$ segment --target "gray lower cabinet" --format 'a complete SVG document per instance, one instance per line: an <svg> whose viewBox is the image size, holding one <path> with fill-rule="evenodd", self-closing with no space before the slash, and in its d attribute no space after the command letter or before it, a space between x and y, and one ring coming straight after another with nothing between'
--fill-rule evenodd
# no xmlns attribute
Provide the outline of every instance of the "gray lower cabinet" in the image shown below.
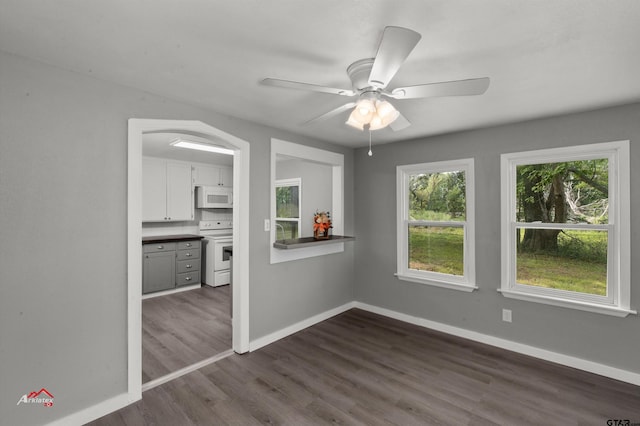
<svg viewBox="0 0 640 426"><path fill-rule="evenodd" d="M176 255L176 243L153 243L143 245L143 293L148 293L171 289L175 287Z"/></svg>
<svg viewBox="0 0 640 426"><path fill-rule="evenodd" d="M180 286L200 283L201 257L201 241L181 241L179 242L158 242L143 244L143 294L173 289Z"/></svg>

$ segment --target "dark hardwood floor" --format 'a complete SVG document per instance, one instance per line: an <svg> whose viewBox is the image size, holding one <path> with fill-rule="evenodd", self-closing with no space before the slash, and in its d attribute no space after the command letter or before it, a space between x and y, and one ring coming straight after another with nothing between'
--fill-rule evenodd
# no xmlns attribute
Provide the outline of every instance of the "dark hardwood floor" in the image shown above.
<svg viewBox="0 0 640 426"><path fill-rule="evenodd" d="M238 425L271 424L307 425L318 424L413 425L607 425L607 419L629 419L631 423L640 422L640 387L436 332L359 310L351 310L249 354L234 355L145 392L141 401L93 422L92 426L113 425Z"/></svg>
<svg viewBox="0 0 640 426"><path fill-rule="evenodd" d="M230 312L230 285L212 288L208 286L175 294L146 299L142 303L142 356L143 384L183 368L231 349L232 345L232 330Z"/></svg>

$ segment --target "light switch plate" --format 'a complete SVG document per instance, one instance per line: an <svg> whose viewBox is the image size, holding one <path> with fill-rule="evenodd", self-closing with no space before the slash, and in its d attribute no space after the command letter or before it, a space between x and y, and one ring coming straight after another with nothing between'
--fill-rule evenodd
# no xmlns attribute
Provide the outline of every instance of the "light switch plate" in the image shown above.
<svg viewBox="0 0 640 426"><path fill-rule="evenodd" d="M270 231L270 220L268 219L264 219L264 231L266 232Z"/></svg>

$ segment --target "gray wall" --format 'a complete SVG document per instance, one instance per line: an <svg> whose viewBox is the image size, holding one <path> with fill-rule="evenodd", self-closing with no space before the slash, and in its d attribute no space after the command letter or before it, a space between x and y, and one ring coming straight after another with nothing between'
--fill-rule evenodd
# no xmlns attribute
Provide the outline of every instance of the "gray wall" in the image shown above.
<svg viewBox="0 0 640 426"><path fill-rule="evenodd" d="M0 52L0 409L0 425L27 425L40 424L60 418L127 391L126 357L127 213L127 120L131 117L200 120L251 143L250 316L251 340L353 300L354 256L352 245L346 245L345 253L270 266L269 261L269 234L263 231L263 218L269 218L270 137L276 137L345 154L345 231L353 233L353 150L334 146L225 116L154 95L83 76L20 57ZM55 397L54 408L15 405L23 394L46 387Z"/></svg>
<svg viewBox="0 0 640 426"><path fill-rule="evenodd" d="M637 259L640 248L640 227L636 218L640 209L640 147L640 103L626 106L442 136L373 147L373 157L366 156L366 149L358 149L355 156L356 184L356 277L355 296L356 300L419 317L640 373L638 332L640 325L638 315L620 318L505 298L496 291L500 286L500 153L631 139L631 205L632 259ZM395 170L398 165L464 158L475 157L476 217L476 275L479 291L468 293L401 281L392 276L396 269L396 235ZM632 308L640 309L640 264L633 262L631 272ZM501 311L504 307L513 311L513 323L501 322Z"/></svg>
<svg viewBox="0 0 640 426"><path fill-rule="evenodd" d="M308 161L287 159L277 162L276 179L280 179L301 178L302 188L301 228L300 233L300 237L306 237L313 236L313 216L316 211L332 211L332 167Z"/></svg>

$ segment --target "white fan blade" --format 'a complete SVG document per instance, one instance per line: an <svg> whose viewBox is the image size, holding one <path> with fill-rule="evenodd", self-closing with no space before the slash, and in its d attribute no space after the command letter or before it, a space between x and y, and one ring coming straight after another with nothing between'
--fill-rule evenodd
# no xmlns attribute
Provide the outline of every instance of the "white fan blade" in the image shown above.
<svg viewBox="0 0 640 426"><path fill-rule="evenodd" d="M303 123L303 125L307 125L326 120L339 114L356 106L357 102L350 102L343 105L326 113L322 115L309 120Z"/></svg>
<svg viewBox="0 0 640 426"><path fill-rule="evenodd" d="M479 95L484 93L489 86L491 80L487 77L481 78L444 82L404 87L395 89L389 94L384 94L396 99L405 99L450 96L460 96Z"/></svg>
<svg viewBox="0 0 640 426"><path fill-rule="evenodd" d="M380 88L385 88L389 83L421 38L420 34L410 29L399 27L389 26L385 28L382 39L379 45L372 69L368 80L370 85Z"/></svg>
<svg viewBox="0 0 640 426"><path fill-rule="evenodd" d="M261 84L269 86L288 88L301 90L305 90L339 95L348 96L354 96L355 92L352 90L335 88L300 82L270 78L266 78L261 81Z"/></svg>
<svg viewBox="0 0 640 426"><path fill-rule="evenodd" d="M398 131L403 129L411 125L411 124L401 113L393 122L389 124L389 127L394 131Z"/></svg>

